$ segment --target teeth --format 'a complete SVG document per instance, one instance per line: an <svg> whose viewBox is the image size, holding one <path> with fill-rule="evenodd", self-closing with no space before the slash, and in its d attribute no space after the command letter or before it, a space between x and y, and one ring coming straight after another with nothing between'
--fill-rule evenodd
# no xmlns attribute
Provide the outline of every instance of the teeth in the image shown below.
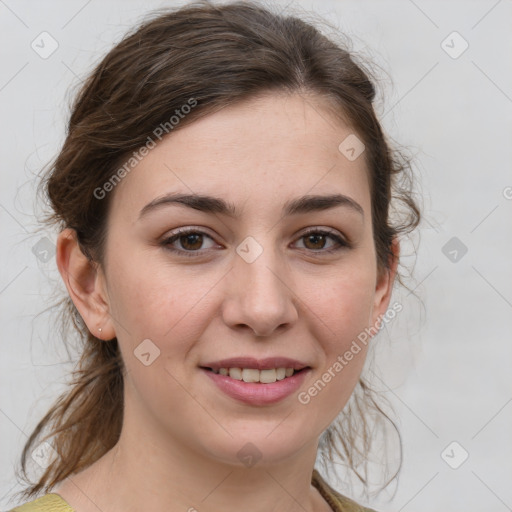
<svg viewBox="0 0 512 512"><path fill-rule="evenodd" d="M260 378L260 374L259 370L255 369L243 369L241 372L242 376L242 380L245 382L258 382Z"/></svg>
<svg viewBox="0 0 512 512"><path fill-rule="evenodd" d="M293 375L295 371L293 368L281 368L260 370L245 368L220 368L218 371L212 370L216 373L249 383L273 383Z"/></svg>
<svg viewBox="0 0 512 512"><path fill-rule="evenodd" d="M286 368L280 368L276 369L276 378L277 380L281 380L285 378L286 376Z"/></svg>
<svg viewBox="0 0 512 512"><path fill-rule="evenodd" d="M238 380L242 380L243 376L242 374L242 370L239 368L232 368L228 370L228 373L231 378Z"/></svg>

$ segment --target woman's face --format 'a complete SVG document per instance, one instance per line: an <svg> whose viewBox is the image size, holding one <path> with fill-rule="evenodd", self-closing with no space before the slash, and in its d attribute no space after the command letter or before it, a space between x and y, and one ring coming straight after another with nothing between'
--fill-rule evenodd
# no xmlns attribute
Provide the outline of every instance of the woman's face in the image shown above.
<svg viewBox="0 0 512 512"><path fill-rule="evenodd" d="M364 157L339 144L354 132L331 117L318 100L273 93L220 111L180 129L163 139L113 190L104 265L104 288L111 319L102 329L118 339L127 372L125 383L125 425L153 439L189 448L208 458L242 465L245 452L269 462L283 460L316 440L343 408L356 385L368 347L357 339L387 309L393 273L378 276L372 230L370 191ZM266 372L243 372L243 378L278 379L275 383L246 383L218 369L225 366L253 369L267 358L289 358L305 369L289 379L271 368L293 367L292 361L266 361ZM170 199L175 194L195 197L194 207ZM359 349L348 362L344 355L357 341ZM325 201L307 202L311 196L330 197ZM251 358L255 361L223 361L232 358ZM204 367L217 368L219 375Z"/></svg>

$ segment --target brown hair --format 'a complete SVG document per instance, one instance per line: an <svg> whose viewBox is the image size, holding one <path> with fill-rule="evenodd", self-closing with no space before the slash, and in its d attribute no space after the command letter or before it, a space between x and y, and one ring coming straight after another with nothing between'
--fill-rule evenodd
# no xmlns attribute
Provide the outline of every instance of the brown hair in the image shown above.
<svg viewBox="0 0 512 512"><path fill-rule="evenodd" d="M220 109L269 91L309 94L328 99L336 114L350 125L364 142L372 202L372 220L378 267L388 269L393 237L411 232L420 222L420 212L412 197L410 162L401 151L392 150L375 114L373 104L376 92L368 72L343 45L333 42L310 24L296 17L273 13L271 8L246 1L214 6L205 0L194 2L177 9L156 12L124 37L101 61L83 84L74 102L63 147L43 177L40 187L50 201L52 211L45 219L45 223L75 230L82 251L94 262L102 263L110 194L99 200L97 192L133 154L155 136L155 128L165 123L193 98L197 103L172 129L178 129ZM82 354L68 391L58 398L27 440L21 459L23 478L28 482L26 465L30 452L44 432L49 432L41 441L52 438L52 446L58 455L38 480L23 491L25 499L43 491L47 492L59 482L92 464L115 445L120 435L123 413L123 366L116 338L102 342L87 330L70 298L66 296L59 304L63 320L63 338L71 326L80 336ZM371 410L392 422L377 402L369 385L361 378L339 421L324 433L322 445L330 461L334 452L366 483L366 472L359 469L370 449L373 433L368 419ZM393 223L390 209L397 200L404 206L405 215Z"/></svg>

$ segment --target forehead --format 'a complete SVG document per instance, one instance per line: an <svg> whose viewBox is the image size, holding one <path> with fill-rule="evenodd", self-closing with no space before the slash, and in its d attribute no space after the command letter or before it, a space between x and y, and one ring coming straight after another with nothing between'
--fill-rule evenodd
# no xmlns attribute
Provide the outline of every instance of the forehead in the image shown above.
<svg viewBox="0 0 512 512"><path fill-rule="evenodd" d="M344 140L356 135L350 127L332 114L325 103L315 97L272 93L233 105L191 123L171 133L160 142L122 179L113 192L112 215L118 213L133 220L147 203L168 192L194 193L224 196L234 203L248 203L248 209L266 210L300 195L339 192L353 197L365 210L369 209L369 185L364 153L355 159L350 159L339 149Z"/></svg>

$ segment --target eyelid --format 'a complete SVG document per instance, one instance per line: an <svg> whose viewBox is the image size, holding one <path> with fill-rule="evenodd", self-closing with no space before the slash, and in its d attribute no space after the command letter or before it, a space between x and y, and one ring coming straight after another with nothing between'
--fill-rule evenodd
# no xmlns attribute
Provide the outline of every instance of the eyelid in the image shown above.
<svg viewBox="0 0 512 512"><path fill-rule="evenodd" d="M199 256L204 254L206 250L188 251L181 249L175 249L169 246L176 241L182 236L189 234L198 234L209 238L215 242L214 237L206 232L204 227L187 226L187 227L178 228L170 234L164 235L160 243L165 249L171 252L179 255L192 256Z"/></svg>
<svg viewBox="0 0 512 512"><path fill-rule="evenodd" d="M317 227L308 228L303 232L299 236L299 238L307 235L311 233L321 233L330 235L341 238L348 244L349 242L348 238L343 234L337 230L333 229L333 228L317 226Z"/></svg>
<svg viewBox="0 0 512 512"><path fill-rule="evenodd" d="M311 227L299 235L297 241L311 234L320 234L326 236L330 236L338 245L329 249L309 250L308 252L321 255L324 254L329 254L337 252L343 249L352 248L352 243L345 235L338 231L331 228L323 227Z"/></svg>

